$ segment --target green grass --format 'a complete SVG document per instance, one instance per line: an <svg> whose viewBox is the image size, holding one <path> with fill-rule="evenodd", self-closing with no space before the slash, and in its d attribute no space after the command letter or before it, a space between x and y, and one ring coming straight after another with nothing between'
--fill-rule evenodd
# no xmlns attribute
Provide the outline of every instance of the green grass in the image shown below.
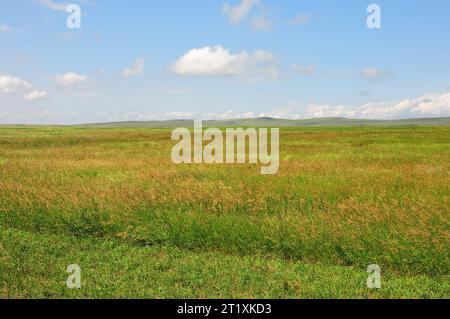
<svg viewBox="0 0 450 319"><path fill-rule="evenodd" d="M144 247L123 244L116 240L105 240L72 236L43 235L13 230L5 230L1 232L0 267L0 293L3 298L126 298L132 296L136 298L355 298L446 298L450 285L442 278L431 279L426 276L418 276L402 278L388 274L383 277L383 285L381 290L369 290L366 285L367 273L351 267L312 265L282 259L207 252L195 252L181 249L171 246L148 246ZM66 287L67 274L66 267L70 264L78 264L81 268L82 289L71 290Z"/></svg>
<svg viewBox="0 0 450 319"><path fill-rule="evenodd" d="M122 297L183 298L207 297L294 298L449 298L450 243L450 127L405 127L339 127L285 128L281 130L281 166L277 176L263 176L256 165L174 165L170 159L170 129L46 127L0 127L0 296L24 298ZM77 262L82 268L83 288L77 292L65 288L66 266ZM373 290L366 288L367 268L371 264L379 264L383 272L383 289Z"/></svg>

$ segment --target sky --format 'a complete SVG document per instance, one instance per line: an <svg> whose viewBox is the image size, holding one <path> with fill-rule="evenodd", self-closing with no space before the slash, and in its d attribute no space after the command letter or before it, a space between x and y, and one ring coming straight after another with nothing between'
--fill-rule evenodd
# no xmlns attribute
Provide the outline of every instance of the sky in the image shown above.
<svg viewBox="0 0 450 319"><path fill-rule="evenodd" d="M268 117L296 119L326 117L386 119L450 116L450 2L446 0L368 0L163 0L135 0L131 1L83 0L65 2L54 0L0 0L0 124L70 124L118 121L182 119L218 119ZM80 7L79 26L74 11L65 12L71 3ZM376 16L367 8L375 3L381 15ZM373 22L379 22L379 28L369 28L368 19Z"/></svg>

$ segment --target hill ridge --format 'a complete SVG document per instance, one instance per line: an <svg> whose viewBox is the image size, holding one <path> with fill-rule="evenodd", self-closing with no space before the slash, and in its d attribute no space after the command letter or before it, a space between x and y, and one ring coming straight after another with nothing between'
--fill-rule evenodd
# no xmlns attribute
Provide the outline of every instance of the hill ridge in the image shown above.
<svg viewBox="0 0 450 319"><path fill-rule="evenodd" d="M288 127L319 126L359 126L378 125L385 126L389 125L412 126L446 126L450 125L450 117L422 118L399 119L389 120L363 119L353 119L342 117L331 117L304 119L283 119L268 117L262 117L258 118L238 119L216 120L203 120L203 126L229 126L233 127L238 126L275 127L273 126ZM171 119L173 120L153 121L129 121L117 122L95 123L75 125L73 126L92 127L147 127L164 128L193 126L194 120L190 119Z"/></svg>

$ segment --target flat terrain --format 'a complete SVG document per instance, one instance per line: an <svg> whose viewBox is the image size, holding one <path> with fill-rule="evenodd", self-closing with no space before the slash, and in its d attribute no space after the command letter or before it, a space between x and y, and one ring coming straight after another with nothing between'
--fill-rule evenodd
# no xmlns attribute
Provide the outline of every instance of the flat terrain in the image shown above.
<svg viewBox="0 0 450 319"><path fill-rule="evenodd" d="M170 156L171 148L170 129L138 127L0 127L0 298L72 298L83 297L194 298L198 297L245 298L450 298L450 126L384 126L294 127L281 129L281 161L278 176L263 176L256 165L173 165ZM80 264L82 271L82 290L71 290L65 286L68 264ZM382 268L382 290L372 290L366 287L367 266L376 263Z"/></svg>

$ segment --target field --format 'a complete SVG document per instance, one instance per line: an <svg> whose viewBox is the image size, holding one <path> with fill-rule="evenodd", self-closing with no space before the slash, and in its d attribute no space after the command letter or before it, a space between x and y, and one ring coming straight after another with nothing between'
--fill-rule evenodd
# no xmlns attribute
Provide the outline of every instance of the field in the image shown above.
<svg viewBox="0 0 450 319"><path fill-rule="evenodd" d="M174 165L171 160L171 129L138 127L4 127L0 128L0 298L7 298L264 298L450 298L450 127L379 126L305 127L288 127L281 129L280 172L274 176L261 175L256 165ZM66 288L66 267L71 264L81 265L82 288L73 290ZM378 263L382 270L382 289L367 289L367 266Z"/></svg>

